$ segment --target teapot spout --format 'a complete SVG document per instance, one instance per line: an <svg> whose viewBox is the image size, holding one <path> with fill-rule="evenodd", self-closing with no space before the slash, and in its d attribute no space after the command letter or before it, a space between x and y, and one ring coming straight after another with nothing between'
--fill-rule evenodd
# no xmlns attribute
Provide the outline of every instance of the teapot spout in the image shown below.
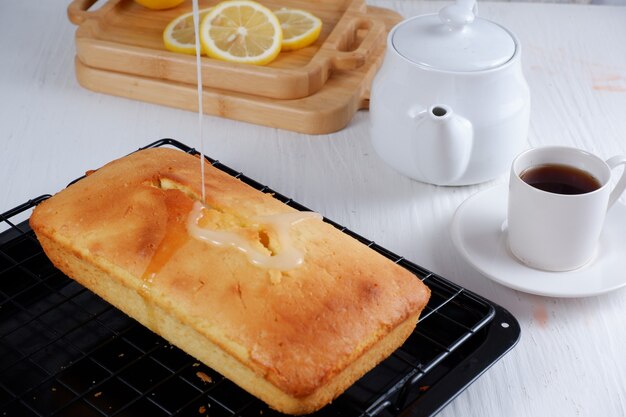
<svg viewBox="0 0 626 417"><path fill-rule="evenodd" d="M473 128L470 121L455 112L447 105L437 104L421 111L409 112L409 116L413 118L415 124L414 139L417 143L416 149L419 153L417 160L420 165L420 170L427 182L439 185L451 185L465 173L469 164L473 142Z"/></svg>

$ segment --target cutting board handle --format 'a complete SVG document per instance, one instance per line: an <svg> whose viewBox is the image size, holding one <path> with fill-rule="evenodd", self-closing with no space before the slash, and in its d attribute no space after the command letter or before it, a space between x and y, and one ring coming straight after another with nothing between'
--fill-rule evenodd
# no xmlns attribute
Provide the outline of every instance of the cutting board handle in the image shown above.
<svg viewBox="0 0 626 417"><path fill-rule="evenodd" d="M111 0L109 1L99 9L95 11L88 11L90 7L94 5L98 0L73 0L67 8L68 19L75 25L79 25L88 19L97 17L116 5L121 0Z"/></svg>
<svg viewBox="0 0 626 417"><path fill-rule="evenodd" d="M375 47L379 46L379 38L386 35L386 29L385 25L382 21L374 20L360 16L352 19L342 25L338 25L329 37L323 48L327 50L331 61L331 65L334 70L352 70L360 67L365 63ZM355 50L346 50L357 41L357 31L365 29L366 33L358 46Z"/></svg>

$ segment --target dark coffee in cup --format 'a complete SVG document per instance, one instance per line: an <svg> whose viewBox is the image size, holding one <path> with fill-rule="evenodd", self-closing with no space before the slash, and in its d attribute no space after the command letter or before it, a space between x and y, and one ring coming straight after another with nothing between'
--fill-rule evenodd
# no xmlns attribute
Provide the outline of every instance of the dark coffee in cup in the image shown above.
<svg viewBox="0 0 626 417"><path fill-rule="evenodd" d="M580 149L558 146L547 146L527 150L516 157L512 164L509 183L506 236L509 250L520 262L537 269L551 271L570 271L581 267L592 260L599 249L598 244L607 213L626 189L626 170L622 172L616 186L611 189L610 182L613 169L626 164L626 155L615 156L605 161L595 155Z"/></svg>
<svg viewBox="0 0 626 417"><path fill-rule="evenodd" d="M601 186L600 182L591 174L583 170L568 165L554 164L546 164L531 167L525 170L520 174L520 178L528 184L538 189L552 193L570 195L584 194L599 189Z"/></svg>

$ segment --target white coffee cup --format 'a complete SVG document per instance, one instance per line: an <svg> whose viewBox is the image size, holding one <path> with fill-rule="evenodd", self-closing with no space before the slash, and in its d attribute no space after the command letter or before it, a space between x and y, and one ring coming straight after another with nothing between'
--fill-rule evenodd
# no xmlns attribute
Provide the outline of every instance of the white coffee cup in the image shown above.
<svg viewBox="0 0 626 417"><path fill-rule="evenodd" d="M508 206L508 242L511 253L525 264L533 268L551 271L565 271L577 269L590 261L594 256L605 219L607 210L615 203L626 187L626 167L612 192L610 188L611 170L620 165L626 165L626 156L620 155L605 161L587 151L566 147L551 146L530 149L517 156L513 162L510 174ZM593 176L599 182L599 188L586 193L571 195L544 191L526 183L521 176L527 169L543 165L564 165L580 169Z"/></svg>

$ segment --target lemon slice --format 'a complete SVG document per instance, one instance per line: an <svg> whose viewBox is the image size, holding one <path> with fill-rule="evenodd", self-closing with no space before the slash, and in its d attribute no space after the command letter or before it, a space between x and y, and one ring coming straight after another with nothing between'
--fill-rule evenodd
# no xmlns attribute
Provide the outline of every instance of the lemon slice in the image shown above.
<svg viewBox="0 0 626 417"><path fill-rule="evenodd" d="M140 4L145 7L154 10L162 10L172 8L177 6L185 0L135 0L136 3Z"/></svg>
<svg viewBox="0 0 626 417"><path fill-rule="evenodd" d="M181 15L171 21L166 27L163 33L163 37L165 48L171 51L195 55L195 34L193 18L193 12L189 12ZM212 8L199 10L199 16L201 20Z"/></svg>
<svg viewBox="0 0 626 417"><path fill-rule="evenodd" d="M310 13L302 10L284 8L274 12L276 16L280 21L283 34L282 50L285 51L300 49L305 47L311 44L317 40L320 34L322 26L322 21Z"/></svg>
<svg viewBox="0 0 626 417"><path fill-rule="evenodd" d="M218 4L203 18L200 30L200 39L205 52L211 57L227 61L260 65L264 65L274 60L281 50L282 34L280 23L274 14L267 8L253 1L247 0L229 0Z"/></svg>

